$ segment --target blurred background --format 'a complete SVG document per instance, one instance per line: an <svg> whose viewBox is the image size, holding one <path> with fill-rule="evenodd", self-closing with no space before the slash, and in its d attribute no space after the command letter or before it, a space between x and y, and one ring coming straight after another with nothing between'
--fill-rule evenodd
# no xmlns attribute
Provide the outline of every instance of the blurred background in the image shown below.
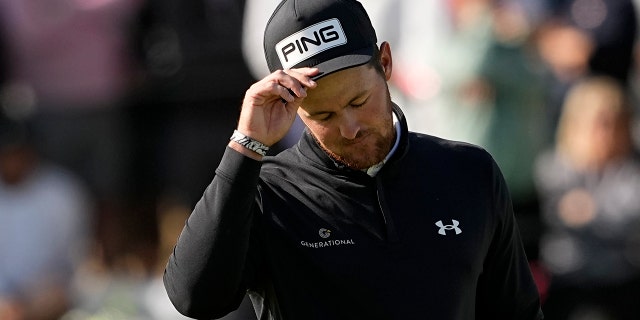
<svg viewBox="0 0 640 320"><path fill-rule="evenodd" d="M268 73L262 47L262 30L279 0L0 0L0 257L0 320L62 319L182 319L168 301L161 280L164 266L183 224L211 179L235 125L245 89ZM488 150L500 165L512 194L515 213L548 319L591 320L640 319L640 124L640 54L637 28L640 0L363 0L381 40L390 42L394 58L394 73L390 85L393 100L405 110L411 130L477 144ZM295 143L303 127L298 121L273 154ZM246 298L239 309L224 319L256 319Z"/></svg>

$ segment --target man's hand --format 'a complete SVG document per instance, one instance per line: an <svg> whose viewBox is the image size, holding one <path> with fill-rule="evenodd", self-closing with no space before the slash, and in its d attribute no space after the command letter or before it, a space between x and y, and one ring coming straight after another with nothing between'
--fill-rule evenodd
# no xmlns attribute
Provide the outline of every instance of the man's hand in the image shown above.
<svg viewBox="0 0 640 320"><path fill-rule="evenodd" d="M316 87L316 83L310 78L319 72L317 68L301 68L297 69L278 70L252 85L245 94L237 130L242 133L268 146L272 146L284 137L294 122L298 108L307 95L307 89ZM240 151L232 141L229 145Z"/></svg>

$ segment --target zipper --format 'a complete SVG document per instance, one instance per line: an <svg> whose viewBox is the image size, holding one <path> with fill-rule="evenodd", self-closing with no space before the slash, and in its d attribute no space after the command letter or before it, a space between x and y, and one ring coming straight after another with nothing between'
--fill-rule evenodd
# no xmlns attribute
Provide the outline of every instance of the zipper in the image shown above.
<svg viewBox="0 0 640 320"><path fill-rule="evenodd" d="M379 208L382 214L384 222L386 229L387 241L391 242L395 242L399 241L399 239L392 218L391 211L388 206L386 201L385 196L383 185L381 180L380 175L376 175L376 191Z"/></svg>

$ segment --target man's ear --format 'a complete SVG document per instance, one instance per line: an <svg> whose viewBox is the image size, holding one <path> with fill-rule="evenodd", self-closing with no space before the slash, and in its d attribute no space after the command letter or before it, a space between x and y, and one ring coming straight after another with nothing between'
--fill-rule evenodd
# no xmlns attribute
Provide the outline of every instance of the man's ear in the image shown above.
<svg viewBox="0 0 640 320"><path fill-rule="evenodd" d="M380 52L380 63L383 69L385 76L385 78L387 81L391 79L392 71L392 58L390 45L388 42L384 41L380 46L379 50Z"/></svg>

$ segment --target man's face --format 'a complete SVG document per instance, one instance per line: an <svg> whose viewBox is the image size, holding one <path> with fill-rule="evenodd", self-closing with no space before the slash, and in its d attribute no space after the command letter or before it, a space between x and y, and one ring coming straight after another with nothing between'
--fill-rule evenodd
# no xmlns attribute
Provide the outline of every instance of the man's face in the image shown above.
<svg viewBox="0 0 640 320"><path fill-rule="evenodd" d="M385 77L368 65L351 68L331 74L318 80L318 86L312 90L308 90L308 94L299 110L298 114L325 151L333 158L353 169L365 169L383 160L392 147L395 137L392 115L392 105Z"/></svg>

